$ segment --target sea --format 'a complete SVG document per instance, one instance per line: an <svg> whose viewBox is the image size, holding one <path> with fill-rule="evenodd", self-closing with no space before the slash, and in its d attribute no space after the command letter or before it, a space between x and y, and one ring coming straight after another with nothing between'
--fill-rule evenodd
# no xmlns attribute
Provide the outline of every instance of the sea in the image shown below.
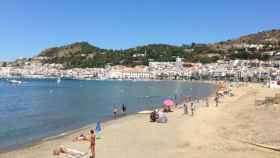
<svg viewBox="0 0 280 158"><path fill-rule="evenodd" d="M208 96L214 89L214 85L205 83L198 83L182 81L102 81L94 80L90 81L76 80L63 80L59 83L55 80L24 80L23 84L19 85L11 84L5 80L0 80L0 151L29 145L37 141L61 134L72 130L77 129L92 123L112 118L112 111L114 107L120 107L123 103L127 108L128 114L132 114L142 110L147 110L162 106L162 101L168 98L176 100L177 103L181 102L184 96L203 97Z"/></svg>

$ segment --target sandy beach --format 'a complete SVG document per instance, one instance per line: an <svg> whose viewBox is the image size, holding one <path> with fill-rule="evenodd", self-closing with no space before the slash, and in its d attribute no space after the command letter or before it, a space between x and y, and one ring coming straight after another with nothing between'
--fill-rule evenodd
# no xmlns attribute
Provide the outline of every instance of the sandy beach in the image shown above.
<svg viewBox="0 0 280 158"><path fill-rule="evenodd" d="M164 124L154 123L149 122L149 115L141 114L132 115L107 122L102 125L103 129L101 139L97 139L96 154L96 158L184 158L188 157L195 158L209 157L214 158L237 158L235 157L249 158L253 157L258 158L274 158L279 157L280 153L269 149L265 149L245 142L258 143L280 147L280 128L279 124L280 118L280 105L261 106L255 107L255 101L256 97L260 99L280 93L280 89L272 89L266 88L259 84L249 84L238 87L233 87L232 90L235 95L234 97L227 96L221 99L221 103L219 107L215 107L213 98L209 99L210 103L210 107L206 107L202 106L198 108L194 116L186 115L183 114L183 109L178 109L168 114L168 123ZM0 158L59 158L64 156L52 156L52 150L61 145L76 149L83 152L89 152L89 144L86 142L72 142L73 138L81 133L88 133L90 127L95 127L94 124L86 127L71 134L57 139L45 141L32 146L0 154ZM83 157L89 157L89 154Z"/></svg>

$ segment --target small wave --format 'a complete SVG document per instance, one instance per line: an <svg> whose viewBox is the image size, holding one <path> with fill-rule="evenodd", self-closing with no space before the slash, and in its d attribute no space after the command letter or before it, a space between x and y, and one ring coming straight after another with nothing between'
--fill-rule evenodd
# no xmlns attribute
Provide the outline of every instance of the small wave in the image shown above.
<svg viewBox="0 0 280 158"><path fill-rule="evenodd" d="M58 135L49 137L42 139L42 141L46 141L56 139L64 136L68 134L69 133L65 132L63 133L62 133Z"/></svg>
<svg viewBox="0 0 280 158"><path fill-rule="evenodd" d="M150 98L163 97L161 96L141 96L139 97L137 98Z"/></svg>

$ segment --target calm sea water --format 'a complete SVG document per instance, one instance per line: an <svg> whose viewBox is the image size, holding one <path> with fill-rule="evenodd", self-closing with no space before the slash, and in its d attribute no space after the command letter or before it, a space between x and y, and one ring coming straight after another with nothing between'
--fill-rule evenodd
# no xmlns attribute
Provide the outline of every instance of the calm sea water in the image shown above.
<svg viewBox="0 0 280 158"><path fill-rule="evenodd" d="M126 105L129 113L134 113L141 110L147 109L161 105L162 101L167 98L175 98L179 102L182 95L199 96L206 96L210 94L214 88L211 84L191 83L179 81L139 81L135 82L131 81L84 81L64 80L59 84L54 80L28 80L23 85L19 86L12 85L0 80L0 149L4 149L29 144L36 140L59 134L67 131L82 127L83 126L112 116L112 107L117 106Z"/></svg>

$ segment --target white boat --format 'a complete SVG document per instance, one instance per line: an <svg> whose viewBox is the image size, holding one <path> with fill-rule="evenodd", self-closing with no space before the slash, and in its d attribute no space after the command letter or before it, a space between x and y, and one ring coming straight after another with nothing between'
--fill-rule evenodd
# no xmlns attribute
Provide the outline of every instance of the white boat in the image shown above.
<svg viewBox="0 0 280 158"><path fill-rule="evenodd" d="M8 80L8 81L10 84L21 85L23 82L24 81L16 80Z"/></svg>

